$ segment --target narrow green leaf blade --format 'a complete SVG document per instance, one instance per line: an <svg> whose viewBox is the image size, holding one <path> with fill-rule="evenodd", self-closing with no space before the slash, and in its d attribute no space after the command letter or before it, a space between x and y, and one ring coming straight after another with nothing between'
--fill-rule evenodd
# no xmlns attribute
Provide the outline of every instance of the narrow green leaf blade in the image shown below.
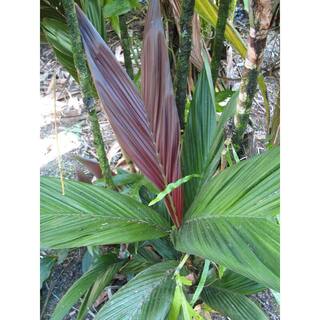
<svg viewBox="0 0 320 320"><path fill-rule="evenodd" d="M126 320L153 319L162 320L166 319L174 293L175 286L175 282L172 277L178 262L172 261L159 263L143 271L121 288L102 308L96 316L96 320L104 320L108 319L117 320Z"/></svg>
<svg viewBox="0 0 320 320"><path fill-rule="evenodd" d="M224 131L225 126L229 119L235 114L236 108L239 92L235 91L228 102L225 107L219 119L214 139L208 155L208 160L202 176L202 181L200 182L200 186L207 182L214 174L217 169L219 163L221 158L221 153L223 149L225 136Z"/></svg>
<svg viewBox="0 0 320 320"><path fill-rule="evenodd" d="M202 187L185 217L182 227L173 233L173 238L177 250L202 256L275 290L279 291L279 226L275 218L279 213L279 149L276 148L250 160L241 162L226 170L217 176L212 178Z"/></svg>
<svg viewBox="0 0 320 320"><path fill-rule="evenodd" d="M276 291L272 290L271 291L277 303L280 305L280 293Z"/></svg>
<svg viewBox="0 0 320 320"><path fill-rule="evenodd" d="M243 0L244 7L247 12L249 12L249 0Z"/></svg>
<svg viewBox="0 0 320 320"><path fill-rule="evenodd" d="M175 189L179 187L183 184L187 182L193 178L198 178L201 176L198 174L191 174L179 179L178 180L167 185L165 189L156 196L148 205L149 206L151 206L157 203L163 199Z"/></svg>
<svg viewBox="0 0 320 320"><path fill-rule="evenodd" d="M50 18L44 18L41 23L41 25L48 42L53 49L58 60L62 65L72 76L78 82L78 77L76 69L74 65L74 62L70 37L69 36L67 27L66 23L62 22L62 21Z"/></svg>
<svg viewBox="0 0 320 320"><path fill-rule="evenodd" d="M42 288L44 281L46 281L49 277L51 273L53 267L57 261L57 258L53 256L45 256L40 259L40 289Z"/></svg>
<svg viewBox="0 0 320 320"><path fill-rule="evenodd" d="M179 259L180 255L180 253L174 249L172 242L168 239L170 238L162 238L158 239L152 240L146 242L146 244L153 246L156 251L165 259L170 260L174 260Z"/></svg>
<svg viewBox="0 0 320 320"><path fill-rule="evenodd" d="M214 4L208 0L195 0L195 9L200 16L209 23L216 27L218 17L218 7ZM225 37L244 59L247 49L245 43L238 32L230 22L227 22L225 33Z"/></svg>
<svg viewBox="0 0 320 320"><path fill-rule="evenodd" d="M255 303L248 298L239 294L234 293L212 287L209 287L204 289L201 295L205 303L215 310L229 317L233 320L268 320L267 316L261 311Z"/></svg>
<svg viewBox="0 0 320 320"><path fill-rule="evenodd" d="M89 309L95 302L98 298L104 289L112 280L115 275L123 265L125 262L125 260L112 264L108 266L107 270L99 275L90 289L87 293L87 294L79 310L78 317L77 315L77 320L84 320Z"/></svg>
<svg viewBox="0 0 320 320"><path fill-rule="evenodd" d="M136 8L140 5L138 0L108 0L104 6L103 9L104 17L109 17L118 16L124 14L128 12L132 9Z"/></svg>
<svg viewBox="0 0 320 320"><path fill-rule="evenodd" d="M199 297L204 287L205 282L207 278L208 273L210 264L211 263L210 261L206 259L204 265L202 273L198 284L195 292L190 303L193 306L195 304Z"/></svg>
<svg viewBox="0 0 320 320"><path fill-rule="evenodd" d="M213 176L219 163L224 144L224 128L228 120L235 114L238 92L235 92L226 105L222 113L216 126L213 127L215 117L210 113L215 112L214 108L214 104L210 104L210 100L199 99L198 101L196 95L194 108L190 110L190 117L187 126L183 144L183 175L188 174L189 172L199 172L203 175L200 179L192 180L185 185L184 192L186 193L185 202L185 208L187 208L191 205L192 201L202 185ZM208 107L211 108L206 111L202 111ZM207 70L205 74L209 75L210 74ZM202 89L206 87L206 85L203 85ZM210 87L207 85L207 91ZM202 129L207 128L207 130Z"/></svg>
<svg viewBox="0 0 320 320"><path fill-rule="evenodd" d="M41 177L41 243L43 247L60 248L80 247L81 246L129 242L154 239L167 235L170 228L170 224L154 211L131 198L113 191L87 184L73 181L65 180L65 195L63 196L60 191L60 182L58 178Z"/></svg>
<svg viewBox="0 0 320 320"><path fill-rule="evenodd" d="M218 19L218 6L208 0L195 0L195 9L198 14L206 21L215 27L217 23ZM243 59L245 59L247 51L247 48L245 43L238 32L234 27L233 24L228 21L226 25L225 34L225 39L230 42L232 46L236 49ZM259 76L259 86L262 92L264 92L265 83L263 77ZM267 107L269 107L268 100L264 98Z"/></svg>
<svg viewBox="0 0 320 320"><path fill-rule="evenodd" d="M81 0L81 6L84 11L89 19L92 23L103 39L106 39L105 28L104 18L103 13L103 7L100 0Z"/></svg>
<svg viewBox="0 0 320 320"><path fill-rule="evenodd" d="M262 285L243 276L230 270L226 270L224 273L222 278L220 279L213 275L208 276L207 280L207 284L214 283L212 284L215 288L228 290L239 294L246 295L250 295L265 290L266 286ZM213 281L215 277L216 281Z"/></svg>
<svg viewBox="0 0 320 320"><path fill-rule="evenodd" d="M216 127L216 117L215 100L211 74L207 59L204 59L204 67L200 75L196 85L195 93L192 100L188 117L188 121L185 130L182 153L182 167L183 175L186 176L193 174L202 174L208 162L209 154L215 137ZM185 197L185 210L189 207L195 197L200 181L199 179L193 179L184 186Z"/></svg>
<svg viewBox="0 0 320 320"><path fill-rule="evenodd" d="M84 294L92 285L96 280L99 275L103 274L108 266L116 263L117 259L115 255L111 255L102 256L94 267L87 272L73 284L67 292L62 298L59 302L54 311L52 315L51 320L60 320L64 318L64 317L72 307Z"/></svg>

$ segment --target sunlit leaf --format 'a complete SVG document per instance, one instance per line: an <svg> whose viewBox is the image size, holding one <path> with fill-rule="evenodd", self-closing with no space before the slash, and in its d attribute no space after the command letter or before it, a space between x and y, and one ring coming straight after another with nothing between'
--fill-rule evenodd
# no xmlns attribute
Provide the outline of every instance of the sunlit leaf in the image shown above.
<svg viewBox="0 0 320 320"><path fill-rule="evenodd" d="M173 233L173 237L177 250L204 257L224 266L253 280L275 290L279 290L280 259L279 254L279 225L276 218L279 213L279 149L276 148L250 160L243 161L225 170L218 175L210 179L203 185L193 203L186 214L182 227Z"/></svg>
<svg viewBox="0 0 320 320"><path fill-rule="evenodd" d="M61 248L67 248L93 245L122 243L153 239L165 236L170 229L170 225L158 213L129 197L110 190L92 185L73 181L65 180L65 195L61 195L60 184L60 180L56 178L41 177L41 241L42 247Z"/></svg>
<svg viewBox="0 0 320 320"><path fill-rule="evenodd" d="M167 187L154 198L148 205L151 206L159 202L175 189L182 185L183 184L194 178L198 178L201 176L198 174L191 174L193 175L189 175L177 180L177 181L171 183L167 185Z"/></svg>
<svg viewBox="0 0 320 320"><path fill-rule="evenodd" d="M216 26L218 18L218 7L209 0L195 0L195 9L202 18L214 26ZM246 47L245 43L238 32L230 22L227 22L225 33L225 37L238 52L244 58L246 54Z"/></svg>

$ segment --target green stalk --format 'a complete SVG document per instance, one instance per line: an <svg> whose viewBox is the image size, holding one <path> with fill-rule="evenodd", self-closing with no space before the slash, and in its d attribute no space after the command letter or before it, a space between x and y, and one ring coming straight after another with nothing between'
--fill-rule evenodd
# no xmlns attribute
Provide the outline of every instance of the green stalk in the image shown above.
<svg viewBox="0 0 320 320"><path fill-rule="evenodd" d="M73 56L78 75L80 87L82 91L84 105L89 115L89 119L90 121L94 139L94 144L96 149L100 167L105 178L106 184L114 189L115 187L112 180L112 174L106 155L104 144L96 111L96 103L94 97L94 89L92 85L90 73L86 61L81 39L80 31L75 9L75 5L73 0L63 0L63 4L72 45Z"/></svg>
<svg viewBox="0 0 320 320"><path fill-rule="evenodd" d="M271 145L280 145L280 90L277 97L277 98L274 112L271 129L270 136L270 141Z"/></svg>
<svg viewBox="0 0 320 320"><path fill-rule="evenodd" d="M235 11L237 3L237 0L230 0L229 11L228 16L229 14L229 20L232 24L233 23Z"/></svg>
<svg viewBox="0 0 320 320"><path fill-rule="evenodd" d="M131 57L130 46L131 46L130 41L130 39L126 22L126 15L124 14L119 16L119 21L121 37L121 44L123 49L124 55L124 57L125 67L128 74L131 79L134 80L134 75Z"/></svg>
<svg viewBox="0 0 320 320"><path fill-rule="evenodd" d="M222 55L224 44L223 46L224 39L224 35L226 27L228 17L229 13L230 0L220 0L218 14L218 18L216 27L215 32L215 36L213 46L213 55L211 65L212 74L213 80L213 84L215 85L218 75L218 70L220 62Z"/></svg>
<svg viewBox="0 0 320 320"><path fill-rule="evenodd" d="M232 138L236 150L239 150L242 142L242 139L248 123L254 97L256 92L258 80L258 76L265 46L272 15L272 5L271 0L256 0L254 1L250 1L250 11L249 15L250 21L250 29L248 41L248 47L245 60L244 68L240 85L239 97L237 102L236 111L234 118L234 123L235 127Z"/></svg>
<svg viewBox="0 0 320 320"><path fill-rule="evenodd" d="M190 301L191 306L195 306L194 305L198 299L204 287L207 277L210 265L210 260L206 259L204 265L202 273L196 290L192 298L191 303Z"/></svg>
<svg viewBox="0 0 320 320"><path fill-rule="evenodd" d="M186 262L188 259L190 255L189 254L185 254L184 256L177 267L174 273L174 276L178 275Z"/></svg>
<svg viewBox="0 0 320 320"><path fill-rule="evenodd" d="M178 111L180 122L181 129L185 128L184 127L184 116L186 99L187 89L187 80L189 72L189 63L191 50L192 40L192 19L193 17L195 0L183 0L182 5L182 9L180 19L180 29L179 50L178 54L176 72L175 85L176 103Z"/></svg>

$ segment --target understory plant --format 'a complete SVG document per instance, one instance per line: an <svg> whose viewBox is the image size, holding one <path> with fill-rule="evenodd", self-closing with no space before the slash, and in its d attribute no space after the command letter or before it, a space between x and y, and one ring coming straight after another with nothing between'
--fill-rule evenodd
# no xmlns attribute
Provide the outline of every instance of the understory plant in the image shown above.
<svg viewBox="0 0 320 320"><path fill-rule="evenodd" d="M116 59L103 38L80 9L76 7L80 30L89 68L99 97L121 147L139 170L134 173L119 169L112 177L115 190L108 189L102 182L98 164L86 164L97 177L94 183L65 180L63 196L59 178L41 177L41 248L46 249L63 249L86 247L91 257L85 272L71 287L58 304L52 316L53 320L62 319L77 302L81 301L77 317L82 320L95 307L99 309L95 316L97 320L156 319L210 319L208 313L216 311L233 319L252 320L268 319L266 315L248 296L268 288L279 292L279 148L275 147L248 160L239 161L232 147L229 165L224 171L219 166L224 143L224 126L234 115L239 93L234 93L221 112L217 112L214 87L208 57L203 55L204 63L196 84L183 134L181 132L172 83L167 47L162 24L158 0L151 0L145 24L141 65L141 93ZM106 290L108 298L105 304L97 306L96 301ZM118 281L120 289L115 292L109 289Z"/></svg>

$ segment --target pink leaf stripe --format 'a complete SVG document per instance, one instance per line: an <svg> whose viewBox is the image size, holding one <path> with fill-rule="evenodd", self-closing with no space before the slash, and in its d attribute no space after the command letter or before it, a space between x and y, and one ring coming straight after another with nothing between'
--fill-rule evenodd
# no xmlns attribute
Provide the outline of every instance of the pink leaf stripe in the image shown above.
<svg viewBox="0 0 320 320"><path fill-rule="evenodd" d="M179 148L180 126L175 100L170 70L170 66L167 47L162 24L159 4L158 0L151 0L145 24L143 45L142 64L142 93L143 99L147 113L155 139L158 154L165 173L166 184L173 182L181 178L180 167L180 153ZM182 210L181 206L182 200L182 187L176 189L172 192L174 205L176 204L178 219L182 219Z"/></svg>
<svg viewBox="0 0 320 320"><path fill-rule="evenodd" d="M147 177L161 190L165 189L167 184L180 178L179 141L179 124L177 120L177 112L174 104L174 100L169 93L170 88L159 84L160 88L155 89L154 95L158 95L158 99L153 99L153 103L159 104L155 106L150 106L151 99L147 100L149 107L145 108L143 101L133 83L104 41L78 6L77 11L81 33L89 65L101 102L119 142L124 150L141 171ZM175 224L180 226L182 218L182 190L177 189L166 197L166 205ZM170 106L166 106L165 111L161 110L166 102L170 102ZM164 59L160 61L156 58L152 63L161 63ZM165 76L166 72L162 70L159 74ZM166 63L158 68L162 69L167 66ZM166 98L159 97L166 93ZM157 79L163 81L168 79ZM152 83L153 87L155 79Z"/></svg>

